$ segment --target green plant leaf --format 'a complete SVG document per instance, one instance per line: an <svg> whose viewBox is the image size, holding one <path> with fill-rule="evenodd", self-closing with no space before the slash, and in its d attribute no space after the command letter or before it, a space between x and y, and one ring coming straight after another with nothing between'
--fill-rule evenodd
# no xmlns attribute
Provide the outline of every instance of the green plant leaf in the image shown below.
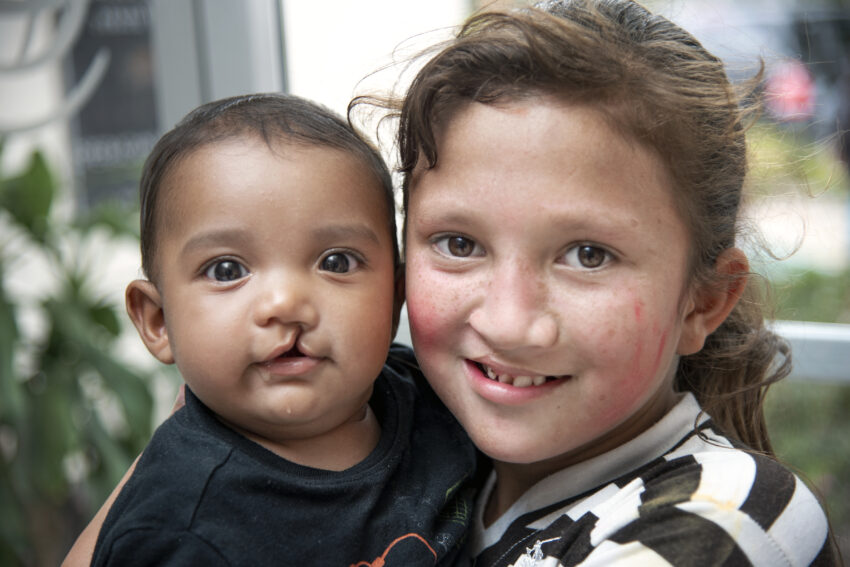
<svg viewBox="0 0 850 567"><path fill-rule="evenodd" d="M87 425L85 434L89 445L88 450L90 455L95 455L95 460L88 481L95 496L94 500L98 505L106 499L120 479L128 469L133 459L139 454L140 450L130 451L108 434L99 420L91 420Z"/></svg>
<svg viewBox="0 0 850 567"><path fill-rule="evenodd" d="M153 399L146 381L139 375L131 371L124 365L119 363L112 357L98 350L91 350L86 353L86 357L97 370L110 390L114 391L121 403L127 420L131 425L131 434L139 434L141 439L146 440L149 436L152 426Z"/></svg>
<svg viewBox="0 0 850 567"><path fill-rule="evenodd" d="M114 307L105 303L100 303L89 307L89 314L92 322L106 329L113 337L117 337L121 332L121 328L119 320Z"/></svg>
<svg viewBox="0 0 850 567"><path fill-rule="evenodd" d="M67 496L70 488L64 473L63 460L76 445L77 432L72 415L74 409L80 402L80 395L75 383L76 375L80 369L74 365L65 365L57 362L43 368L46 383L42 390L32 397L33 408L31 425L33 438L29 441L36 446L28 448L27 455L31 469L31 479L40 499L59 505Z"/></svg>
<svg viewBox="0 0 850 567"><path fill-rule="evenodd" d="M130 206L114 202L107 202L99 205L85 215L78 218L74 223L74 227L84 233L96 228L105 228L114 236L126 236L139 239L138 220L138 210Z"/></svg>
<svg viewBox="0 0 850 567"><path fill-rule="evenodd" d="M0 500L3 504L0 508L0 565L13 565L22 564L26 553L26 535L24 531L22 519L25 515L9 469L10 464L0 458Z"/></svg>
<svg viewBox="0 0 850 567"><path fill-rule="evenodd" d="M0 180L0 206L8 211L16 222L28 231L37 242L44 242L48 227L47 221L54 195L55 184L44 157L40 152L35 151L26 170L17 176Z"/></svg>
<svg viewBox="0 0 850 567"><path fill-rule="evenodd" d="M81 297L77 295L74 302L64 302L54 299L46 301L44 305L49 316L52 331L51 342L48 346L54 357L67 352L74 363L80 367L93 369L100 375L107 389L113 391L121 403L132 432L138 432L142 439L147 439L150 433L152 416L153 400L145 378L129 369L114 357L105 346L104 333L98 331L102 329L102 321L93 319L91 308L82 305ZM98 316L104 317L105 311L98 311ZM117 318L107 324L118 324Z"/></svg>
<svg viewBox="0 0 850 567"><path fill-rule="evenodd" d="M61 539L81 528L76 522L92 514L150 438L153 402L146 377L125 366L112 352L121 328L118 308L91 297L92 279L99 276L88 266L79 266L79 251L95 230L124 238L138 234L137 224L128 207L104 206L72 224L49 217L57 186L41 153L34 154L23 173L11 176L0 175L0 219L18 235L27 237L52 261L51 268L60 281L35 308L47 331L38 344L29 344L21 331L15 298L5 295L3 284L4 253L16 251L0 245L0 424L4 438L14 439L14 451L0 456L0 565L18 566L43 564L40 549L45 545L44 532ZM96 410L94 398L101 392L120 403L130 431L116 433ZM91 460L92 470L79 486L71 486L65 470L67 456L81 453ZM25 353L34 374L23 382L13 357ZM81 387L81 377L93 379L94 390ZM3 150L3 140L0 136L0 154Z"/></svg>
<svg viewBox="0 0 850 567"><path fill-rule="evenodd" d="M16 376L14 364L16 345L19 339L19 333L13 304L6 296L2 287L3 277L3 266L0 261L0 422L15 424L20 422L25 411L23 394L21 385Z"/></svg>

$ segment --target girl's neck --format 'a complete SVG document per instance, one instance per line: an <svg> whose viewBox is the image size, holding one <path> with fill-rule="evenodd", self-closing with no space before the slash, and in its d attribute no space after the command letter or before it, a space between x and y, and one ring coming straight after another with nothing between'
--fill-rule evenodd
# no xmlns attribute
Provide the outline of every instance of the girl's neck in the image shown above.
<svg viewBox="0 0 850 567"><path fill-rule="evenodd" d="M648 429L668 413L681 397L681 394L675 393L672 388L664 390L624 422L600 437L575 449L551 458L531 463L512 463L494 460L494 469L496 476L496 484L485 507L483 518L485 526L489 526L503 514L532 487L547 476L610 451L633 439Z"/></svg>

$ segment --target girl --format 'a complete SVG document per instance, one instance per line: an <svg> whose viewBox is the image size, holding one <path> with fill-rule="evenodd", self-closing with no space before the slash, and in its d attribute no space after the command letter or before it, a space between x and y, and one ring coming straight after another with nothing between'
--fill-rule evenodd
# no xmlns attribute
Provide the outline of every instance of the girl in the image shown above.
<svg viewBox="0 0 850 567"><path fill-rule="evenodd" d="M479 565L825 565L834 563L825 515L806 486L773 458L761 408L766 386L789 373L788 347L765 327L744 253L735 246L746 156L743 115L720 61L676 25L627 0L563 0L512 14L484 13L469 20L454 39L417 73L400 110L399 144L406 213L407 302L415 353L427 378L482 451L494 460L494 472L480 495L473 523L472 551Z"/></svg>

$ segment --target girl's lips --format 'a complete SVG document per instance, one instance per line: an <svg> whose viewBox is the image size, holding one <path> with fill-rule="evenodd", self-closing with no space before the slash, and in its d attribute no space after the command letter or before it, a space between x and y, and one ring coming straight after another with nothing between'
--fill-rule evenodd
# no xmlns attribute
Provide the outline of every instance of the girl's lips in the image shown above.
<svg viewBox="0 0 850 567"><path fill-rule="evenodd" d="M556 376L535 374L531 372L519 370L509 370L502 368L491 366L481 362L473 361L473 362L483 374L492 380L518 387L540 386L548 382L562 377Z"/></svg>
<svg viewBox="0 0 850 567"><path fill-rule="evenodd" d="M555 388L563 384L571 378L571 376L515 376L505 373L497 374L495 370L481 363L467 359L466 364L467 373L472 382L473 388L481 397L495 403L503 405L520 405L546 395ZM490 377L495 374L496 378Z"/></svg>

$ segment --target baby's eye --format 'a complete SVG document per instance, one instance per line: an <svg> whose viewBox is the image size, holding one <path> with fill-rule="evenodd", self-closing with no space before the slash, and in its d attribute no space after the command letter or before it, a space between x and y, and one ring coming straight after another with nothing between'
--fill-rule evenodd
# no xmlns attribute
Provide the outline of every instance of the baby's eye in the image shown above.
<svg viewBox="0 0 850 567"><path fill-rule="evenodd" d="M232 282L245 277L249 274L248 270L239 262L232 260L219 260L208 266L204 273L205 277L220 282Z"/></svg>
<svg viewBox="0 0 850 567"><path fill-rule="evenodd" d="M320 270L335 273L347 273L359 267L360 262L352 253L336 252L332 252L321 259L319 267Z"/></svg>
<svg viewBox="0 0 850 567"><path fill-rule="evenodd" d="M564 256L564 263L571 267L577 268L592 269L600 268L613 260L613 255L601 247L589 244L579 244L569 249Z"/></svg>
<svg viewBox="0 0 850 567"><path fill-rule="evenodd" d="M463 236L457 235L449 235L438 238L434 244L438 251L448 256L464 258L472 256L478 256L482 255L481 247L473 240Z"/></svg>

